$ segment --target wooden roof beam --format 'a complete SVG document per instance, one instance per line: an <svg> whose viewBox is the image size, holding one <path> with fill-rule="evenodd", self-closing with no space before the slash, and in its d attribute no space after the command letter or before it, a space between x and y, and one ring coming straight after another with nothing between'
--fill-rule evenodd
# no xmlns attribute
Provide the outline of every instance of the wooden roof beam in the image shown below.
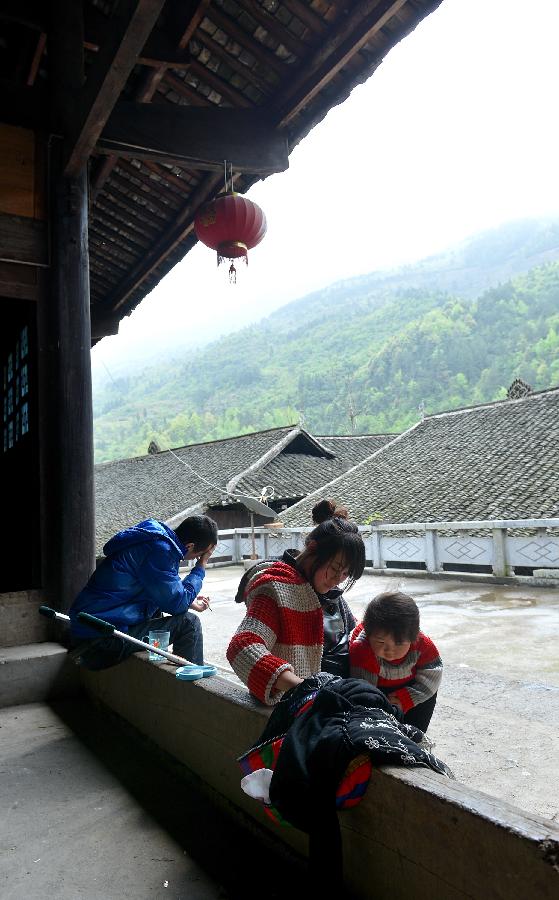
<svg viewBox="0 0 559 900"><path fill-rule="evenodd" d="M179 69L188 68L190 57L188 50L183 48L177 48L176 42L171 40L166 31L159 28L153 30L137 59L139 64L155 67L162 66L169 66ZM84 46L94 52L98 52L108 42L112 27L110 18L102 13L98 8L87 3L84 8Z"/></svg>
<svg viewBox="0 0 559 900"><path fill-rule="evenodd" d="M331 38L325 41L309 62L291 82L282 96L279 105L280 111L279 128L287 127L297 115L335 76L362 47L373 38L402 7L406 5L407 0L361 0L354 8L342 26L336 28Z"/></svg>
<svg viewBox="0 0 559 900"><path fill-rule="evenodd" d="M167 72L167 66L160 66L149 73L141 82L134 95L136 102L146 103L150 102L157 90L160 83ZM205 14L211 0L198 0L190 14L186 25L183 29L177 46L179 51L186 49L194 33ZM91 194L94 202L117 162L117 156L108 156L98 171L92 186ZM178 25L178 8L175 6L175 25ZM174 80L182 84L182 80L173 76Z"/></svg>
<svg viewBox="0 0 559 900"><path fill-rule="evenodd" d="M115 15L110 19L110 29L108 41L101 49L77 98L74 118L70 125L69 142L64 171L66 176L76 175L84 167L107 120L159 16L165 0L124 0L117 6Z"/></svg>
<svg viewBox="0 0 559 900"><path fill-rule="evenodd" d="M92 340L99 340L106 336L118 334L120 321L117 318L105 316L94 309L93 308L91 318L91 334Z"/></svg>
<svg viewBox="0 0 559 900"><path fill-rule="evenodd" d="M254 174L265 175L286 170L288 166L287 138L269 125L268 119L260 109L245 110L216 107L203 108L175 106L170 110L167 106L139 104L120 101L109 119L97 144L97 151L116 155L211 171L222 171L224 158L231 163L234 170Z"/></svg>

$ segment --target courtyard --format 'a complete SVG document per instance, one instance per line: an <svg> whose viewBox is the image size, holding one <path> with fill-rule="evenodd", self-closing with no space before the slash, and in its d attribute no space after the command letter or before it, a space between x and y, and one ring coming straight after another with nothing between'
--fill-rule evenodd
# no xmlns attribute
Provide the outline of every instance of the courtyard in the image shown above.
<svg viewBox="0 0 559 900"><path fill-rule="evenodd" d="M559 821L559 796L549 786L559 783L559 670L559 589L528 586L506 586L452 579L437 579L365 574L345 596L358 621L369 599L381 591L398 588L414 596L420 609L422 629L436 642L445 666L443 681L429 734L435 742L435 753L449 765L459 781L537 816ZM205 657L236 681L225 656L228 641L244 614L244 604L236 604L233 598L244 569L240 566L209 568L203 591L211 599L212 611L202 614L205 642Z"/></svg>

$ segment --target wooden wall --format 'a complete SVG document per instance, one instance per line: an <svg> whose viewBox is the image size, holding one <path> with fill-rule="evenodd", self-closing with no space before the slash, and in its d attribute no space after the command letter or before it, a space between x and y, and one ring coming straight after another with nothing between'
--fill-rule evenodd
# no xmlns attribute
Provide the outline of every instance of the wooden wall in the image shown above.
<svg viewBox="0 0 559 900"><path fill-rule="evenodd" d="M0 123L0 212L7 214L42 220L46 219L46 205L43 155L40 143L36 139L34 132L26 129Z"/></svg>
<svg viewBox="0 0 559 900"><path fill-rule="evenodd" d="M42 292L42 276L49 265L46 216L46 142L29 130L0 123L0 298L7 297L18 299L38 300Z"/></svg>
<svg viewBox="0 0 559 900"><path fill-rule="evenodd" d="M29 129L0 124L0 314L2 326L0 330L0 357L2 428L0 443L0 487L4 504L0 530L3 563L0 575L0 591L30 590L41 585L40 488L37 314L38 304L44 294L48 267L44 143Z"/></svg>

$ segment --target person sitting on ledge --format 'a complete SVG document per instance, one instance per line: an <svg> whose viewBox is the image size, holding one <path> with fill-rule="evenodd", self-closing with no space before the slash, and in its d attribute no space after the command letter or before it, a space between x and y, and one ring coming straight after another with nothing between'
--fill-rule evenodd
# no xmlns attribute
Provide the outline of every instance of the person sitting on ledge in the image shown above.
<svg viewBox="0 0 559 900"><path fill-rule="evenodd" d="M188 611L204 612L209 606L209 600L198 595L204 581L206 564L217 543L217 523L207 516L197 515L186 518L174 531L156 519L150 518L119 532L108 541L103 550L105 556L70 608L73 656L79 664L90 670L100 670L116 665L142 649L120 637L101 637L77 618L79 612L85 612L107 621L120 631L142 640L153 630L167 630L175 653L198 665L203 664L203 636L199 618ZM182 559L197 561L184 580L179 577L179 565ZM171 614L164 618L162 612Z"/></svg>
<svg viewBox="0 0 559 900"><path fill-rule="evenodd" d="M280 560L257 563L243 580L242 598L247 606L246 615L229 644L227 658L234 671L253 696L265 704L272 705L280 700L284 692L299 684L307 677L324 670L330 656L334 668L326 670L338 674L338 667L344 668L343 659L347 654L348 623L337 606L341 593L337 587L346 581L349 587L362 575L365 562L364 544L356 524L347 520L347 510L334 507L319 508L314 519L320 521L307 537L304 550L294 558L287 550ZM326 621L323 607L325 603L330 621ZM336 616L331 606L336 606Z"/></svg>
<svg viewBox="0 0 559 900"><path fill-rule="evenodd" d="M433 641L420 630L420 615L417 605L411 596L399 591L388 591L375 596L366 607L362 622L356 627L351 636L349 650L351 677L366 680L379 688L396 707L404 724L412 725L426 733L433 713L442 676L443 666L438 650Z"/></svg>

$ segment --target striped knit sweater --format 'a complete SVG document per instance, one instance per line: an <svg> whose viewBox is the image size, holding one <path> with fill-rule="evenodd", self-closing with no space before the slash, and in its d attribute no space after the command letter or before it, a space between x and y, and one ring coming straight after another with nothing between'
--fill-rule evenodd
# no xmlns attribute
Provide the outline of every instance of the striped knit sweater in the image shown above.
<svg viewBox="0 0 559 900"><path fill-rule="evenodd" d="M350 668L352 677L361 678L379 687L388 697L392 703L398 705L404 713L427 700L437 692L441 681L443 664L436 647L429 637L420 632L417 641L412 643L407 654L399 660L389 661L378 658L372 649L366 636L361 622L353 631L350 641Z"/></svg>
<svg viewBox="0 0 559 900"><path fill-rule="evenodd" d="M274 693L275 682L283 671L288 670L303 678L320 671L323 648L323 614L318 596L308 581L293 567L282 561L277 561L256 572L248 579L245 596L248 611L228 646L227 657L235 673L247 686L251 694L266 704L273 705L282 697L280 692Z"/></svg>

